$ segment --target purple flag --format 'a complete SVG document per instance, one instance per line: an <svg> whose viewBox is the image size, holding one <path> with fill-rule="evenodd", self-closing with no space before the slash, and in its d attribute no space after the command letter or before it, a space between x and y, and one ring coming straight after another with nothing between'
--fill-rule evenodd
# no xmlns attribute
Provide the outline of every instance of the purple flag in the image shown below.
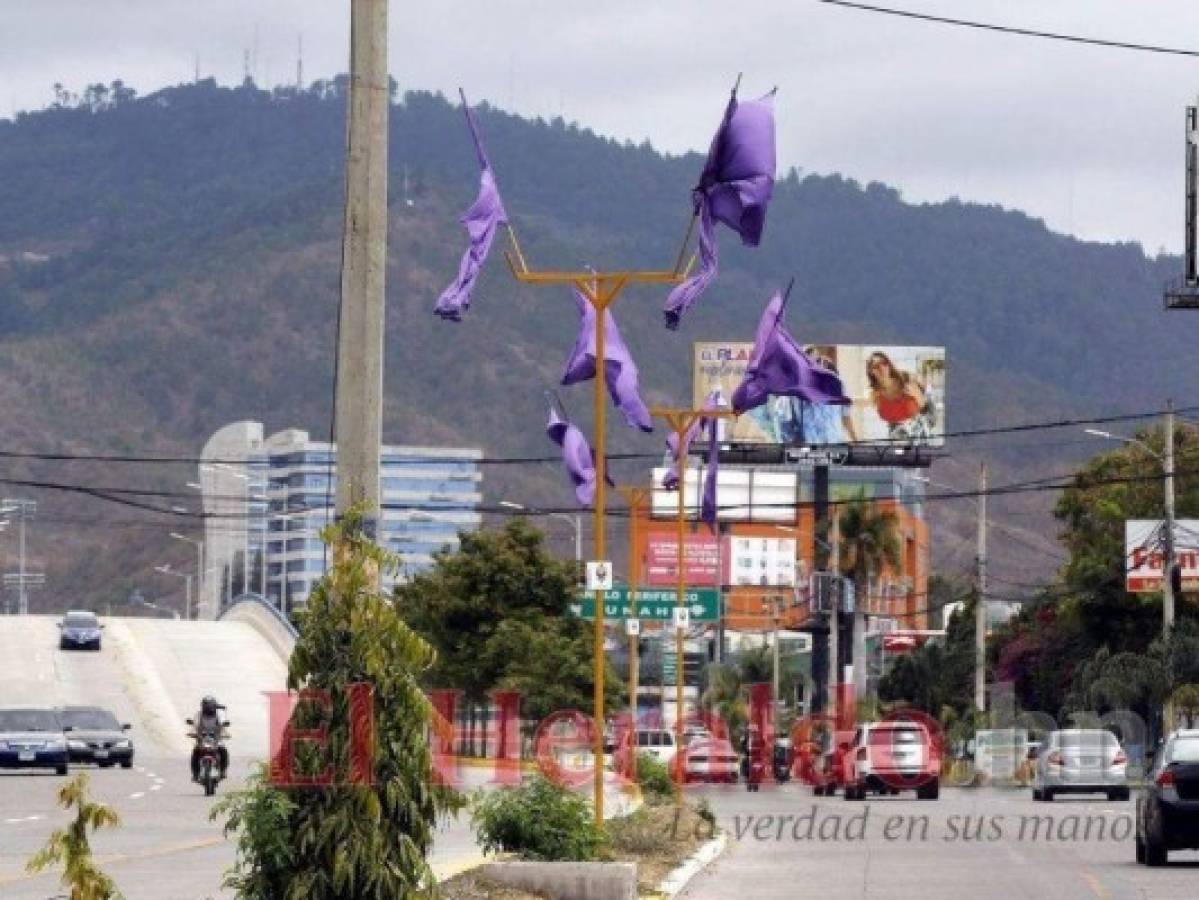
<svg viewBox="0 0 1199 900"><path fill-rule="evenodd" d="M722 122L712 142L700 181L693 193L693 200L700 222L699 242L700 270L671 291L664 309L667 328L676 329L682 316L714 279L717 269L715 224L720 221L738 233L746 246L758 246L763 231L767 207L772 195L776 168L775 150L774 91L757 100L739 103L735 94L731 97Z"/></svg>
<svg viewBox="0 0 1199 900"><path fill-rule="evenodd" d="M652 431L652 418L639 393L638 370L621 335L610 310L605 310L605 381L614 405L622 412L628 425L648 432ZM597 318L594 307L576 287L573 293L580 316L580 330L574 347L564 369L562 385L570 385L594 378L596 369L596 344Z"/></svg>
<svg viewBox="0 0 1199 900"><path fill-rule="evenodd" d="M708 466L704 481L701 505L700 519L715 528L718 513L717 500L717 489L719 461L718 418L706 419L709 435L708 460Z"/></svg>
<svg viewBox="0 0 1199 900"><path fill-rule="evenodd" d="M733 411L739 415L765 403L770 396L795 396L816 404L844 405L850 403L838 375L813 363L782 325L785 298L776 292L770 300L759 321L753 349L745 374L732 397Z"/></svg>
<svg viewBox="0 0 1199 900"><path fill-rule="evenodd" d="M477 277L488 255L498 226L508 221L491 166L484 150L475 120L463 96L464 109L482 171L479 192L475 201L459 220L467 232L469 245L461 260L457 276L441 295L434 309L435 314L447 320L460 321L470 304L471 296Z"/></svg>
<svg viewBox="0 0 1199 900"><path fill-rule="evenodd" d="M582 432L572 423L562 418L556 409L551 407L546 433L562 450L563 463L574 487L577 501L580 505L590 506L594 505L597 473L594 453ZM612 480L606 474L606 481L612 485Z"/></svg>
<svg viewBox="0 0 1199 900"><path fill-rule="evenodd" d="M679 463L686 460L690 452L690 446L699 435L707 422L711 421L715 430L717 419L697 418L684 433L681 453L679 448L677 434L673 430L667 437L667 446L671 459L671 464L663 478L662 486L666 490L676 490L679 486L680 474ZM705 400L704 409L714 409L718 407L719 391L712 391Z"/></svg>

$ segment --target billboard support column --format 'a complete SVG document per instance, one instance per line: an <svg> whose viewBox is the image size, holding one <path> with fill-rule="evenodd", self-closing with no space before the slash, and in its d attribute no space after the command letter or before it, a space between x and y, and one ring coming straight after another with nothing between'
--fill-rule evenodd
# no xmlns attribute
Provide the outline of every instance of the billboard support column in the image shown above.
<svg viewBox="0 0 1199 900"><path fill-rule="evenodd" d="M829 507L829 464L820 462L814 468L814 521L813 572L822 572L828 569ZM830 664L831 628L828 634L814 634L812 667L813 685L811 704L813 713L826 711L826 694L831 683L829 675L835 662Z"/></svg>
<svg viewBox="0 0 1199 900"><path fill-rule="evenodd" d="M1163 603L1163 633L1168 637L1174 623L1175 603L1173 574L1174 570L1175 505L1174 488L1174 417L1172 401L1168 400L1164 424L1164 455L1163 462L1165 527L1164 542Z"/></svg>

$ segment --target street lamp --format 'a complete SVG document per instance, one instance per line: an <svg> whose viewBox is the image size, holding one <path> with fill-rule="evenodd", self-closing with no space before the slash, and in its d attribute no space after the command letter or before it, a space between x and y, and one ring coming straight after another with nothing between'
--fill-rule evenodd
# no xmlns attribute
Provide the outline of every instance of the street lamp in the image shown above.
<svg viewBox="0 0 1199 900"><path fill-rule="evenodd" d="M169 536L174 539L195 545L197 554L197 583L196 587L198 596L203 597L205 580L204 557L204 540L191 538L176 532L171 532ZM188 617L190 620L190 609Z"/></svg>
<svg viewBox="0 0 1199 900"><path fill-rule="evenodd" d="M531 508L515 502L506 500L499 500L498 505L515 510L524 511L539 515L543 515L565 521L574 528L575 540L575 550L576 576L581 567L582 556L581 539L581 519L579 515L571 516L565 513L545 511L537 508Z"/></svg>
<svg viewBox="0 0 1199 900"><path fill-rule="evenodd" d="M191 620L191 604L192 600L191 585L193 576L189 573L175 572L168 564L155 567L155 571L165 575L183 578L185 581L185 618Z"/></svg>
<svg viewBox="0 0 1199 900"><path fill-rule="evenodd" d="M1084 429L1085 433L1099 438L1137 445L1160 463L1162 468L1165 518L1163 584L1163 633L1169 635L1174 623L1175 601L1173 580L1175 565L1174 544L1175 530L1174 461L1174 420L1172 404L1168 404L1165 419L1165 436L1164 453L1158 453L1143 440L1090 428Z"/></svg>

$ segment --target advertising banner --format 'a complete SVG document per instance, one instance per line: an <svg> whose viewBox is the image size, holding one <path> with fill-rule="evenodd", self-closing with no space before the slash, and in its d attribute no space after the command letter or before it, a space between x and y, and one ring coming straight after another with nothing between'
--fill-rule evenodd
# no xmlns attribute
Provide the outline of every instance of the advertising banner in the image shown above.
<svg viewBox="0 0 1199 900"><path fill-rule="evenodd" d="M803 348L816 363L839 373L851 406L817 406L792 397L772 397L766 404L736 419L722 422L722 440L732 443L762 443L819 446L877 442L898 442L934 446L943 445L945 429L945 348L866 345L808 345ZM752 343L696 342L693 347L693 403L699 407L713 390L726 405L747 369Z"/></svg>
<svg viewBox="0 0 1199 900"><path fill-rule="evenodd" d="M697 586L714 586L718 584L719 545L715 536L704 534L687 534L684 541L684 568L686 584ZM677 584L677 541L674 535L651 534L647 538L645 583L651 586L668 586Z"/></svg>
<svg viewBox="0 0 1199 900"><path fill-rule="evenodd" d="M796 541L791 538L772 538L752 536L731 536L726 539L724 551L726 584L737 586L782 586L793 587L796 582Z"/></svg>
<svg viewBox="0 0 1199 900"><path fill-rule="evenodd" d="M1125 527L1126 536L1125 549L1126 590L1131 593L1153 593L1161 591L1164 572L1165 551L1164 534L1165 520L1126 520ZM1199 520L1183 519L1174 522L1174 558L1179 567L1184 591L1199 591Z"/></svg>

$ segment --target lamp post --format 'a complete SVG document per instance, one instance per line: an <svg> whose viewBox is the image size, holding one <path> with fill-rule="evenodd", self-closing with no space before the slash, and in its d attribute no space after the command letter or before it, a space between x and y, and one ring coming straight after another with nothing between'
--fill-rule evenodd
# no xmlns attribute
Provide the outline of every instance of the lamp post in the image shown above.
<svg viewBox="0 0 1199 900"><path fill-rule="evenodd" d="M169 536L174 539L194 545L197 553L196 586L196 591L198 596L202 597L204 592L205 571L204 566L204 540L191 538L176 532L171 532ZM187 619L191 619L189 603Z"/></svg>
<svg viewBox="0 0 1199 900"><path fill-rule="evenodd" d="M1165 418L1165 438L1164 453L1159 453L1142 440L1091 428L1084 429L1085 433L1099 438L1137 445L1162 465L1165 525L1164 533L1163 600L1163 634L1168 636L1173 627L1175 615L1175 600L1173 583L1175 523L1174 467L1174 417L1172 403L1168 403Z"/></svg>
<svg viewBox="0 0 1199 900"><path fill-rule="evenodd" d="M191 616L191 611L192 595L191 588L193 576L189 573L175 572L168 564L155 567L155 571L165 575L176 577L183 578L185 582L185 618L190 620Z"/></svg>
<svg viewBox="0 0 1199 900"><path fill-rule="evenodd" d="M498 505L509 509L528 512L535 515L542 515L562 520L572 527L574 532L574 551L576 578L577 579L581 570L582 554L581 529L581 516L577 515L572 516L564 513L547 511L534 507L529 507L513 501L499 500Z"/></svg>

